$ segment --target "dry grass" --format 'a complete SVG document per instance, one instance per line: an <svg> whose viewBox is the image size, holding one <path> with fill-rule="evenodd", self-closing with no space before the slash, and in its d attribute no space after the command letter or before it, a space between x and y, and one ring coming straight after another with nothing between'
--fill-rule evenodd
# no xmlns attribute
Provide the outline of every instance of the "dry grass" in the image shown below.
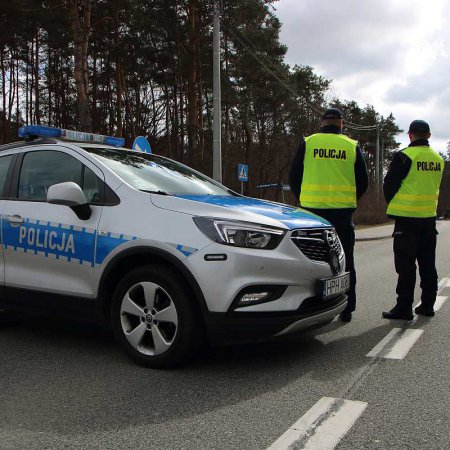
<svg viewBox="0 0 450 450"><path fill-rule="evenodd" d="M386 214L387 205L381 190L377 191L374 186L370 186L368 190L358 203L358 207L354 215L354 221L358 226L363 225L374 225L386 223L390 221Z"/></svg>

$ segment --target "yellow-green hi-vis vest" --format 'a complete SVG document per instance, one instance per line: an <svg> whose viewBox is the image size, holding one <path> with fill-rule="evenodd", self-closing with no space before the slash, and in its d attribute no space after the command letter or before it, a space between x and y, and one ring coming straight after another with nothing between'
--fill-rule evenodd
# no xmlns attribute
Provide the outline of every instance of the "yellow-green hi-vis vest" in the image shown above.
<svg viewBox="0 0 450 450"><path fill-rule="evenodd" d="M389 204L387 210L388 215L404 217L421 218L435 217L436 215L440 184L444 167L444 159L435 151L427 146L413 146L402 151L412 160L412 164L408 174L402 181L400 188Z"/></svg>
<svg viewBox="0 0 450 450"><path fill-rule="evenodd" d="M356 152L357 142L342 134L318 133L305 138L306 145L303 176L300 195L300 205L307 208L328 209L356 208L356 192L354 167L356 159Z"/></svg>

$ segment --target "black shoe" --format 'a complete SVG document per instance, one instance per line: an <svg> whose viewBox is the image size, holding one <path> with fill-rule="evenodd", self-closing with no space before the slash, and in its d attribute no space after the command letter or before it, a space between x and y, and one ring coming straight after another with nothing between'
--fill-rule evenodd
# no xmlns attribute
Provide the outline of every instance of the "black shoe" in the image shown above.
<svg viewBox="0 0 450 450"><path fill-rule="evenodd" d="M430 317L434 317L435 313L433 309L433 307L427 307L421 304L420 305L416 307L414 311L418 314Z"/></svg>
<svg viewBox="0 0 450 450"><path fill-rule="evenodd" d="M382 313L382 317L388 319L394 319L409 320L407 321L412 320L414 316L413 316L412 312L403 312L399 311L394 308L389 311L383 311Z"/></svg>
<svg viewBox="0 0 450 450"><path fill-rule="evenodd" d="M342 322L350 322L352 319L352 313L353 312L344 310L340 314L340 318Z"/></svg>

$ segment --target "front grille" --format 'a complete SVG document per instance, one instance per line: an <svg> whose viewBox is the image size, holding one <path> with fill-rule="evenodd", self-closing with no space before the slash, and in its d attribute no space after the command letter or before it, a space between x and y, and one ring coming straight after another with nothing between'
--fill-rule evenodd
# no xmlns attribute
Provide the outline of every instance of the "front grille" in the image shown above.
<svg viewBox="0 0 450 450"><path fill-rule="evenodd" d="M296 230L292 232L291 238L294 243L306 257L314 261L327 262L329 261L329 254L330 250L334 250L340 258L342 251L342 247L335 231L333 228L320 228L318 229L310 229ZM330 241L335 241L330 245L327 239L327 235L331 237Z"/></svg>

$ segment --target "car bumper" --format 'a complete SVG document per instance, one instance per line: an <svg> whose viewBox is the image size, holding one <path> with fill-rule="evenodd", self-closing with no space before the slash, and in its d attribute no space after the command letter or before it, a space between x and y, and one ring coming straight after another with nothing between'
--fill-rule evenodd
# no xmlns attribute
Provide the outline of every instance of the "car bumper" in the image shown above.
<svg viewBox="0 0 450 450"><path fill-rule="evenodd" d="M213 345L228 344L264 340L276 336L293 333L310 328L314 328L330 321L346 308L348 296L344 294L326 301L316 297L306 299L296 311L286 312L276 312L256 313L248 312L208 313L206 319L206 327L209 339Z"/></svg>

